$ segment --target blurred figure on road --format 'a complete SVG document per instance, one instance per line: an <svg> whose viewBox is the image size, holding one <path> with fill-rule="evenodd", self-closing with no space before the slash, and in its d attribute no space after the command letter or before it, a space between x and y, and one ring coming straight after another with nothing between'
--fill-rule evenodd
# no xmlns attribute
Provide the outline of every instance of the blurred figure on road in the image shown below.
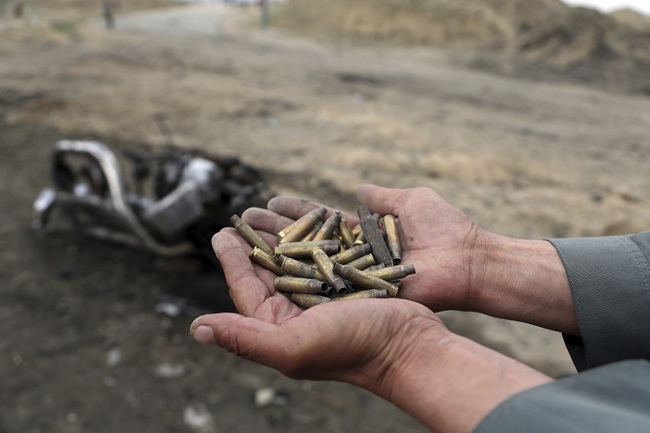
<svg viewBox="0 0 650 433"><path fill-rule="evenodd" d="M114 0L102 0L101 2L102 16L104 20L106 28L111 29L115 27L115 20L114 13L119 7L119 2Z"/></svg>

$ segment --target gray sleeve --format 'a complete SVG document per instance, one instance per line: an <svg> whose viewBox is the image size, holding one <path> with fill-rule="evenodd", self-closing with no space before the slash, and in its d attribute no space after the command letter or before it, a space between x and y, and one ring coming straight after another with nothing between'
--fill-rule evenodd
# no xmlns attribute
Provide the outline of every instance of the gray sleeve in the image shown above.
<svg viewBox="0 0 650 433"><path fill-rule="evenodd" d="M576 310L581 337L565 335L565 341L578 370L589 370L518 394L506 400L491 412L475 429L474 433L545 433L550 432L579 433L638 433L650 431L650 362L650 290L650 231L634 235L587 238L555 239L549 240L556 248L566 269Z"/></svg>
<svg viewBox="0 0 650 433"><path fill-rule="evenodd" d="M650 429L650 363L643 360L618 362L594 369L519 393L503 402L483 419L473 433L546 433L551 432L574 433L647 433Z"/></svg>
<svg viewBox="0 0 650 433"><path fill-rule="evenodd" d="M556 247L566 270L577 314L581 337L565 335L565 341L578 371L622 360L633 359L650 359L650 231L632 235L585 238L552 239L548 240Z"/></svg>

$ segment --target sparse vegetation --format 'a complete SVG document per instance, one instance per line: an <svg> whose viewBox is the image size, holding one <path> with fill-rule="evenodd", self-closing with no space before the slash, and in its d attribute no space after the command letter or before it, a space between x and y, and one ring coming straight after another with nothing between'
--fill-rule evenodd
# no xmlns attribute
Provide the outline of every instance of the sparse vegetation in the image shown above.
<svg viewBox="0 0 650 433"><path fill-rule="evenodd" d="M67 21L53 21L51 24L52 29L72 39L77 39L79 36L79 25L77 22Z"/></svg>

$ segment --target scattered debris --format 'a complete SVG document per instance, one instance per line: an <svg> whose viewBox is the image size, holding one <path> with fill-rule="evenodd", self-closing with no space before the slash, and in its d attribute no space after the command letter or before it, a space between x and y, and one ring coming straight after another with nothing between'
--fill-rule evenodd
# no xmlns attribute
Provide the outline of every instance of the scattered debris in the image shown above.
<svg viewBox="0 0 650 433"><path fill-rule="evenodd" d="M281 391L277 391L277 393L274 389L267 387L256 389L254 398L254 402L256 407L261 408L272 406L286 406L289 402L289 397L288 393Z"/></svg>
<svg viewBox="0 0 650 433"><path fill-rule="evenodd" d="M188 369L185 364L179 364L161 363L155 367L154 372L156 376L168 379L174 379L182 377L187 374Z"/></svg>
<svg viewBox="0 0 650 433"><path fill-rule="evenodd" d="M111 348L106 354L106 365L109 367L115 367L121 362L122 358L122 350L119 348Z"/></svg>
<svg viewBox="0 0 650 433"><path fill-rule="evenodd" d="M186 407L183 413L183 420L186 426L192 430L199 433L211 433L217 431L212 414L209 411L205 404L198 402L193 402L190 406Z"/></svg>
<svg viewBox="0 0 650 433"><path fill-rule="evenodd" d="M275 396L275 391L271 388L262 388L257 390L256 390L254 399L256 407L265 407L271 404Z"/></svg>
<svg viewBox="0 0 650 433"><path fill-rule="evenodd" d="M103 378L103 382L105 386L110 387L115 387L117 384L117 380L114 378L110 376L106 376Z"/></svg>
<svg viewBox="0 0 650 433"><path fill-rule="evenodd" d="M219 300L217 296L210 296L210 299L204 299L196 298L193 293L188 290L183 296L175 296L164 293L160 295L160 299L154 308L155 312L170 317L178 317L182 315L192 317L196 317L213 312L212 308ZM222 308L228 309L227 303L221 302ZM204 288L203 291L209 293L210 288ZM215 285L212 290L218 286Z"/></svg>

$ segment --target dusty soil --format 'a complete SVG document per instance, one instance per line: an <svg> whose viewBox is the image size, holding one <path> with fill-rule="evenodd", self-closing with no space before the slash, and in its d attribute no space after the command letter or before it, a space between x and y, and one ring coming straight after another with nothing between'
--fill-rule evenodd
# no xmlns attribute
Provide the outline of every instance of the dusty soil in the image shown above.
<svg viewBox="0 0 650 433"><path fill-rule="evenodd" d="M168 317L154 310L162 295L184 293L200 309L232 310L218 272L186 272L193 267L180 260L164 260L128 248L86 239L67 229L39 235L30 228L31 205L39 190L49 184L49 155L55 142L63 138L95 138L118 150L166 143L153 118L164 113L178 144L201 147L216 153L235 155L267 172L273 190L314 198L344 209L353 209L355 187L364 181L395 187L430 186L486 228L506 235L530 238L606 235L644 230L650 217L646 158L650 157L650 97L606 92L580 85L513 79L459 67L444 54L433 50L336 46L298 38L276 31L243 30L222 8L214 8L216 32L204 34L143 29L135 24L107 32L94 18L58 21L43 14L17 23L2 17L0 29L0 195L3 201L0 243L1 317L5 329L0 345L0 432L154 431L253 432L354 432L425 431L420 425L380 398L344 384L288 380L272 370L194 343L186 333L193 316ZM442 315L451 328L557 377L574 372L559 335L533 327L466 313L446 312ZM256 391L272 388L277 397L264 407L253 403Z"/></svg>

